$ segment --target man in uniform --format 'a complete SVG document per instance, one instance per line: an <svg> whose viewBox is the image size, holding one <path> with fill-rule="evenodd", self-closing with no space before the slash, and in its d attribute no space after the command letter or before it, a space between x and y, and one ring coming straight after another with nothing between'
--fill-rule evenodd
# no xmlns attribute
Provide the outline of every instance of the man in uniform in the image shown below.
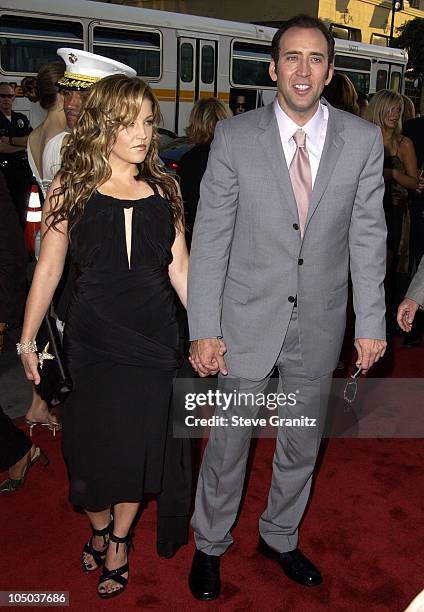
<svg viewBox="0 0 424 612"><path fill-rule="evenodd" d="M32 178L32 174L27 160L26 149L27 139L32 129L28 119L24 114L13 111L12 107L15 99L15 92L13 86L3 81L0 85L0 166L6 180L9 191L18 214L21 225L25 225L26 212Z"/></svg>
<svg viewBox="0 0 424 612"><path fill-rule="evenodd" d="M61 150L70 132L76 124L83 102L91 86L97 81L107 76L115 74L123 74L130 77L136 76L136 71L128 66L112 59L81 50L69 48L61 48L56 52L64 62L66 66L64 74L57 85L64 96L64 110L69 130L59 133L47 143L43 153L42 161L44 178L45 181L52 181L60 167L61 159Z"/></svg>

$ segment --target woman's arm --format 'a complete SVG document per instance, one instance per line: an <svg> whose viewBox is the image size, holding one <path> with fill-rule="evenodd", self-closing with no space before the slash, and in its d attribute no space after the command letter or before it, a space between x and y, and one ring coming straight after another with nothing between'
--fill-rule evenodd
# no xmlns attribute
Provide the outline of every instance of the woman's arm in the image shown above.
<svg viewBox="0 0 424 612"><path fill-rule="evenodd" d="M53 297L54 292L61 278L68 246L67 221L60 222L56 230L51 228L52 218L47 218L54 205L54 200L51 196L56 188L60 186L60 178L56 177L50 186L48 191L43 209L43 214L41 228L42 239L41 244L40 256L36 266L33 279L26 306L24 323L20 343L27 343L35 340L36 335ZM28 380L29 379L39 384L39 375L37 371L37 361L35 353L26 353L21 356Z"/></svg>
<svg viewBox="0 0 424 612"><path fill-rule="evenodd" d="M405 174L402 173L397 170L393 170L393 179L407 189L414 190L418 188L419 183L417 162L415 150L413 143L409 138L404 137L400 145L399 150L400 156L405 168Z"/></svg>
<svg viewBox="0 0 424 612"><path fill-rule="evenodd" d="M168 269L171 283L184 307L187 308L187 288L188 268L189 258L185 238L184 230L180 228L177 228L177 234L172 249L173 260Z"/></svg>
<svg viewBox="0 0 424 612"><path fill-rule="evenodd" d="M173 260L168 269L171 283L184 307L187 308L187 289L188 267L189 258L185 238L184 227L178 226L176 229L176 237L173 244L172 249ZM180 187L176 182L179 195L181 196Z"/></svg>

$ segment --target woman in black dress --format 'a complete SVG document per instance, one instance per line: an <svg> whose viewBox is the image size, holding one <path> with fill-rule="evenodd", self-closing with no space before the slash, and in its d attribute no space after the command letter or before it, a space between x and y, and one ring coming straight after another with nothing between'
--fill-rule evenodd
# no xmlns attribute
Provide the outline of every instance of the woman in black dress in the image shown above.
<svg viewBox="0 0 424 612"><path fill-rule="evenodd" d="M84 507L93 528L93 535L84 549L82 560L85 571L92 571L104 564L98 587L100 597L116 596L126 587L128 576L127 555L132 525L144 493L160 493L162 489L170 401L173 379L180 362L173 288L185 306L188 258L185 242L181 199L175 181L161 170L157 157L159 105L152 91L141 79L115 75L103 79L92 86L77 124L64 153L61 171L50 188L43 211L44 232L40 256L28 301L21 342L19 346L27 377L37 383L39 378L34 338L61 275L68 244L78 275L66 325L64 346L75 388L64 406L63 431L63 449L69 472L71 502Z"/></svg>

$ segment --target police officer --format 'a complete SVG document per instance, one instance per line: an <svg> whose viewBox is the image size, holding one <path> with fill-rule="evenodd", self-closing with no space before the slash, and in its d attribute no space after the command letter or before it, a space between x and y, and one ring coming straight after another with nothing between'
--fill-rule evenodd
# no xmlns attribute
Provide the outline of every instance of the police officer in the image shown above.
<svg viewBox="0 0 424 612"><path fill-rule="evenodd" d="M28 118L22 113L14 112L12 108L15 97L15 91L11 84L2 82L0 86L0 166L6 180L13 202L18 214L21 225L25 226L26 212L32 179L32 174L27 160L26 147L28 135L32 130Z"/></svg>

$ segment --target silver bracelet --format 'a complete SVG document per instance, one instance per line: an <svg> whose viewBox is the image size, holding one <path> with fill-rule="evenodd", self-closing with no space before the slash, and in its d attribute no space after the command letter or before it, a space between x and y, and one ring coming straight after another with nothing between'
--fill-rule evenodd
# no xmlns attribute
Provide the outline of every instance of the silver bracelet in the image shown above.
<svg viewBox="0 0 424 612"><path fill-rule="evenodd" d="M36 353L38 349L37 348L36 342L31 340L32 341L27 342L19 343L16 344L17 350L17 354L19 355L23 354Z"/></svg>

